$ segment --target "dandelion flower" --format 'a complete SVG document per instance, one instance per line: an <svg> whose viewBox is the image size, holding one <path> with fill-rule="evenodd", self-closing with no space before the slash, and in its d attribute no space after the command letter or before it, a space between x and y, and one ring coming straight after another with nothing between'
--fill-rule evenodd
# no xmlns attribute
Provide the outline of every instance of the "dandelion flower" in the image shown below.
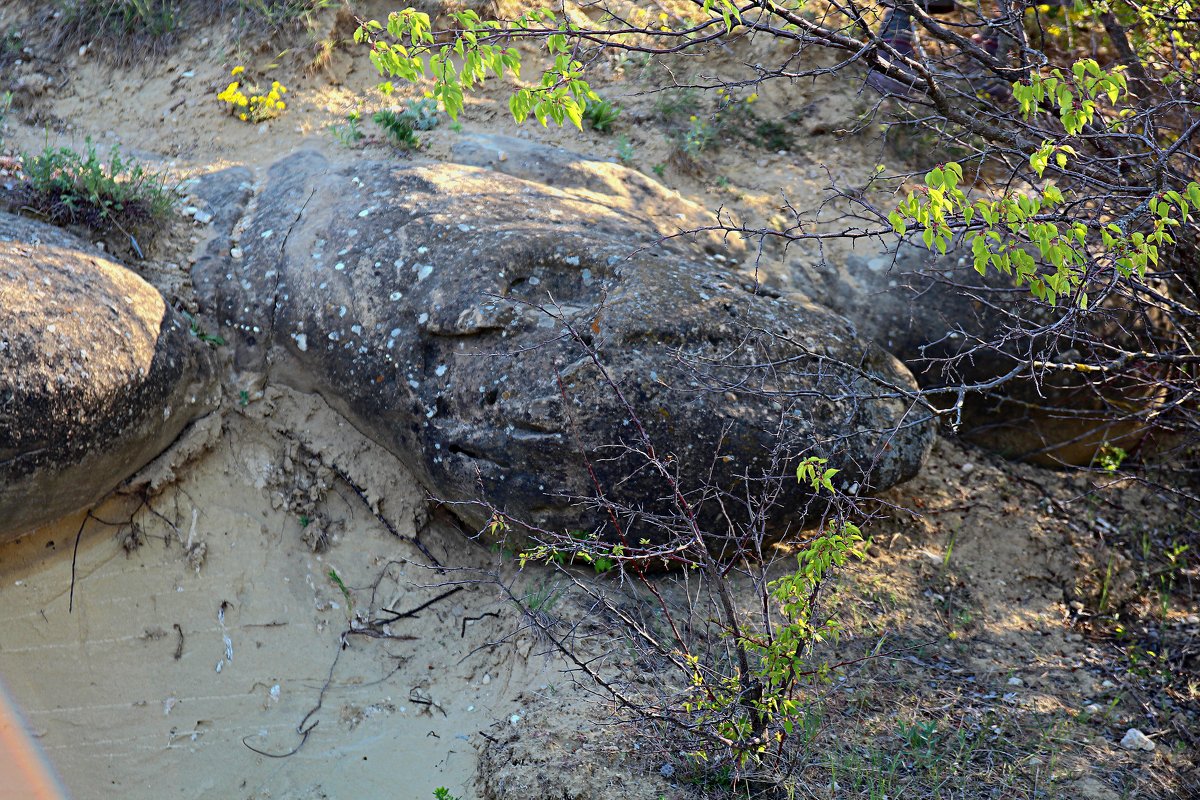
<svg viewBox="0 0 1200 800"><path fill-rule="evenodd" d="M231 75L234 76L244 73L245 69L244 66L239 65L231 70Z"/></svg>

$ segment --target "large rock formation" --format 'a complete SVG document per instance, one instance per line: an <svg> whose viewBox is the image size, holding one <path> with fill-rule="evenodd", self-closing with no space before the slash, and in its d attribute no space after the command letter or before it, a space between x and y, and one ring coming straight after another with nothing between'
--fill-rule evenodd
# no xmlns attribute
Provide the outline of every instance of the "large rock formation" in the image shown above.
<svg viewBox="0 0 1200 800"><path fill-rule="evenodd" d="M160 293L132 272L104 257L87 243L47 225L0 212L0 539L12 538L32 528L92 504L164 450L191 420L215 407L218 400L212 355L206 346L190 334L188 322L167 305Z"/></svg>
<svg viewBox="0 0 1200 800"><path fill-rule="evenodd" d="M914 380L893 357L855 337L847 321L819 306L764 295L699 245L679 239L654 247L663 232L618 196L557 189L471 166L365 163L334 171L320 155L303 152L276 164L239 239L238 257L196 271L196 288L236 346L235 365L245 374L318 391L360 429L403 459L436 496L452 501L484 500L484 505L460 504L458 514L477 526L489 517L489 506L538 527L559 531L602 527L607 519L577 500L597 493L650 514L670 511L668 482L646 466L638 422L693 502L705 497L701 517L714 536L747 521L741 505L766 476L788 474L774 531L801 520L811 497L794 480L795 463L806 454L826 456L849 488L878 490L914 475L932 441L933 423L904 396ZM664 533L634 524L635 535L661 540Z"/></svg>
<svg viewBox="0 0 1200 800"><path fill-rule="evenodd" d="M1140 406L1152 402L1157 390L1149 381L1073 369L1073 364L1110 360L1111 353L1101 352L1106 342L1142 351L1150 320L1111 303L1079 320L1064 320L1076 310L1039 304L1025 288L1015 287L1010 277L991 272L983 278L973 269L970 252L953 251L941 258L918 246L903 243L897 251L847 258L843 263L810 270L806 293L850 319L860 335L876 342L906 363L924 388L948 387L935 401L948 408L960 401L955 387L984 387L963 394L961 412L946 418L959 423L962 436L1006 456L1051 464L1089 464L1105 444L1133 448L1146 429L1128 416Z"/></svg>

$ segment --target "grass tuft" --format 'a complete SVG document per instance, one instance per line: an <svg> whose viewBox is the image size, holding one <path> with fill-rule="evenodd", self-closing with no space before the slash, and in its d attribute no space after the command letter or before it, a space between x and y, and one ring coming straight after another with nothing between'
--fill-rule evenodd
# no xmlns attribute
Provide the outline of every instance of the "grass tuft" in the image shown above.
<svg viewBox="0 0 1200 800"><path fill-rule="evenodd" d="M411 100L403 110L393 109L381 110L373 115L372 120L379 125L395 145L407 150L417 149L421 143L415 132L433 130L440 122L436 101L429 98L418 100Z"/></svg>
<svg viewBox="0 0 1200 800"><path fill-rule="evenodd" d="M166 185L166 178L121 155L114 145L107 160L99 155L90 138L83 153L64 147L47 147L42 153L24 159L24 183L16 189L16 205L20 210L33 213L54 224L65 226L81 226L122 248L129 246L139 258L142 254L139 239L144 243L160 231L176 201L175 195Z"/></svg>

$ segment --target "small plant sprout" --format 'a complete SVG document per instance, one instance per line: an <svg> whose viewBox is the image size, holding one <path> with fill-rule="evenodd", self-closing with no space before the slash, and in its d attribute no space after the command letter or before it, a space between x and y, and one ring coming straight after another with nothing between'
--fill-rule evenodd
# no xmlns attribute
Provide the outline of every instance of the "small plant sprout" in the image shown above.
<svg viewBox="0 0 1200 800"><path fill-rule="evenodd" d="M202 328L198 319L190 314L183 312L183 316L189 321L189 334L212 347L224 346L226 343L222 336L214 334L209 334Z"/></svg>
<svg viewBox="0 0 1200 800"><path fill-rule="evenodd" d="M440 124L437 106L437 101L431 98L424 98L419 100L411 100L404 109L384 109L374 114L372 120L381 127L394 144L404 149L413 150L421 146L417 132L431 130Z"/></svg>
<svg viewBox="0 0 1200 800"><path fill-rule="evenodd" d="M619 162L626 166L630 166L634 160L635 152L634 147L627 136L622 135L618 138L616 146L616 156Z"/></svg>
<svg viewBox="0 0 1200 800"><path fill-rule="evenodd" d="M349 607L353 607L354 603L353 597L351 592L335 569L330 569L327 574L329 578L341 592Z"/></svg>
<svg viewBox="0 0 1200 800"><path fill-rule="evenodd" d="M347 113L345 125L333 125L329 127L334 138L343 146L348 148L352 147L362 140L365 136L360 127L361 114L357 109Z"/></svg>
<svg viewBox="0 0 1200 800"><path fill-rule="evenodd" d="M621 111L620 107L614 105L603 99L589 100L585 104L583 119L590 125L592 129L600 133L611 133L613 123L620 115Z"/></svg>
<svg viewBox="0 0 1200 800"><path fill-rule="evenodd" d="M687 156L694 158L713 144L716 138L716 130L710 122L693 114L689 119L689 127L683 134L678 144L678 149Z"/></svg>
<svg viewBox="0 0 1200 800"><path fill-rule="evenodd" d="M538 588L531 588L526 591L521 604L528 613L532 614L547 613L558 601L562 595L562 590L547 578Z"/></svg>
<svg viewBox="0 0 1200 800"><path fill-rule="evenodd" d="M1109 443L1105 443L1100 450L1096 458L1096 464L1105 471L1111 473L1115 473L1121 466L1128 454L1125 450L1115 445Z"/></svg>

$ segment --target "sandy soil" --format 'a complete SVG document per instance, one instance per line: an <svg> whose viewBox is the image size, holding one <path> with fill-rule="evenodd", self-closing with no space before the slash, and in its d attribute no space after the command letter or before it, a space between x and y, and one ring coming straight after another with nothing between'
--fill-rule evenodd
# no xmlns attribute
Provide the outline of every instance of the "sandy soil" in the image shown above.
<svg viewBox="0 0 1200 800"><path fill-rule="evenodd" d="M429 798L439 785L465 798L676 798L721 795L721 790L663 777L661 767L679 756L644 741L569 673L514 599L534 602L559 625L580 626L580 648L609 653L620 634L591 621L587 606L549 571L526 568L470 539L429 502L400 465L315 398L272 387L259 393L231 384L210 448L181 463L147 503L129 493L0 548L0 673L73 798ZM952 731L976 731L989 742L947 786L954 797L1189 797L1200 791L1195 765L1200 725L1196 532L1175 520L1181 510L1130 487L1096 474L1069 475L1009 463L946 438L921 476L885 497L899 508L870 524L871 558L842 578L834 604L847 629L835 658L872 649L882 638L903 654L844 670L834 688L819 693L826 720L815 748L897 752L897 725L932 719ZM237 163L262 173L286 152L312 146L341 161L361 158L327 133L353 108L382 106L367 59L343 45L321 69L307 69L313 39L296 32L289 56L212 27L188 31L176 49L146 65L115 70L98 51L52 55L38 30L45 9L13 2L0 9L0 33L15 25L33 51L0 75L0 91L39 74L42 90L25 93L8 119L7 146L114 144L181 179ZM755 109L762 119L800 111L788 153L731 140L696 174L671 162L669 136L682 124L661 112L661 95L647 94L663 68L613 63L601 91L625 109L616 129L633 147L632 165L649 174L661 163L665 183L710 208L725 206L753 225L778 220L784 198L815 209L831 176L864 181L878 161L904 157L873 135L844 135L870 105L853 84L768 90ZM272 123L249 127L226 116L214 98L235 63L263 67L278 60L272 75L291 88L288 113ZM617 156L617 137L512 125L496 87L470 102L463 129L531 137L602 157ZM182 216L136 268L185 308L191 302L186 271L207 231ZM1151 579L1159 565L1145 548L1169 540L1193 543L1163 615ZM868 791L815 766L804 785L810 797L860 797ZM768 44L747 43L690 67L703 74L731 68ZM818 254L799 246L769 259L780 283ZM446 158L456 133L446 124L426 135L423 157ZM926 778L907 766L891 796L933 796ZM1125 752L1116 742L1135 725L1160 743L1155 753ZM346 633L355 612L379 621L382 607L400 615L368 636ZM331 11L320 17L316 38L350 35ZM376 158L392 151L367 142ZM617 657L606 668L631 669Z"/></svg>

